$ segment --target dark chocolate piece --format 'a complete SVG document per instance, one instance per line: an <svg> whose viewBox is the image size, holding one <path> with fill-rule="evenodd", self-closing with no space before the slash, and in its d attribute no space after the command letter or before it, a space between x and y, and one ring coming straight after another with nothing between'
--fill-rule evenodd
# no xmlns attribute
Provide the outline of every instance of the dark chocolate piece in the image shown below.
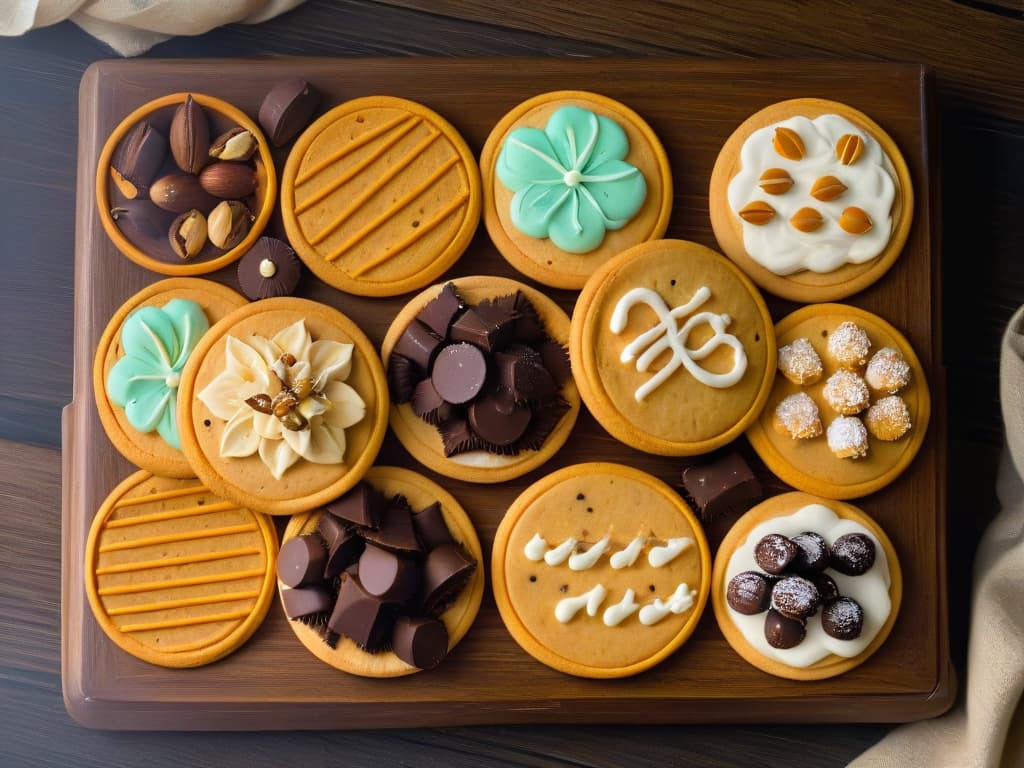
<svg viewBox="0 0 1024 768"><path fill-rule="evenodd" d="M325 513L320 516L317 525L317 530L328 550L334 548L338 542L344 539L349 533L349 526L332 514Z"/></svg>
<svg viewBox="0 0 1024 768"><path fill-rule="evenodd" d="M452 341L460 341L470 343L488 352L493 352L513 340L514 322L512 317L503 312L493 311L486 315L482 314L480 305L465 310L451 325L449 337Z"/></svg>
<svg viewBox="0 0 1024 768"><path fill-rule="evenodd" d="M446 457L450 457L461 453L483 449L486 445L483 440L473 433L466 419L455 417L445 422L438 427L442 440Z"/></svg>
<svg viewBox="0 0 1024 768"><path fill-rule="evenodd" d="M360 529L360 533L367 541L386 549L407 553L421 552L421 548L412 523L412 511L404 497L396 496L388 504L378 529Z"/></svg>
<svg viewBox="0 0 1024 768"><path fill-rule="evenodd" d="M813 582L818 590L822 605L825 604L839 597L839 591L836 582L828 575L824 573L815 573L807 576L808 579Z"/></svg>
<svg viewBox="0 0 1024 768"><path fill-rule="evenodd" d="M112 168L136 189L136 197L147 198L149 184L155 179L167 156L169 147L167 137L144 121L140 121L132 128L119 145L112 162Z"/></svg>
<svg viewBox="0 0 1024 768"><path fill-rule="evenodd" d="M487 376L487 360L480 349L468 343L456 343L445 346L436 354L431 373L431 379L437 393L444 401L454 404L464 404L474 399L483 389Z"/></svg>
<svg viewBox="0 0 1024 768"><path fill-rule="evenodd" d="M283 146L296 137L308 124L320 101L320 93L301 77L291 77L275 85L265 97L259 109L258 120L269 140L277 147Z"/></svg>
<svg viewBox="0 0 1024 768"><path fill-rule="evenodd" d="M456 316L464 309L465 305L452 283L448 283L442 289L438 296L433 299L417 314L417 318L441 338L446 338L449 332L450 327Z"/></svg>
<svg viewBox="0 0 1024 768"><path fill-rule="evenodd" d="M358 562L364 547L364 540L354 531L344 529L340 537L336 539L329 547L329 552L324 571L324 579L332 579L339 575L353 564ZM332 515L326 514L322 518L335 519Z"/></svg>
<svg viewBox="0 0 1024 768"><path fill-rule="evenodd" d="M832 543L830 554L830 566L840 573L850 576L859 576L866 572L873 566L876 555L874 542L867 536L861 533L852 533L841 536Z"/></svg>
<svg viewBox="0 0 1024 768"><path fill-rule="evenodd" d="M788 538L779 534L770 534L760 539L755 548L755 560L760 568L767 573L777 575L785 572L796 556L797 546Z"/></svg>
<svg viewBox="0 0 1024 768"><path fill-rule="evenodd" d="M326 506L326 511L342 519L362 527L375 528L379 526L383 520L387 503L382 494L365 482L361 482L345 494Z"/></svg>
<svg viewBox="0 0 1024 768"><path fill-rule="evenodd" d="M537 347L545 368L549 372L559 390L572 378L571 366L568 351L563 345L551 340L547 340L540 343Z"/></svg>
<svg viewBox="0 0 1024 768"><path fill-rule="evenodd" d="M516 316L515 337L519 342L532 343L548 338L546 329L540 315L533 304L520 290L514 296L514 305Z"/></svg>
<svg viewBox="0 0 1024 768"><path fill-rule="evenodd" d="M407 403L412 399L417 383L423 377L423 370L408 358L393 352L389 357L387 371L388 386L392 402L396 404Z"/></svg>
<svg viewBox="0 0 1024 768"><path fill-rule="evenodd" d="M261 237L246 253L238 263L237 275L240 288L243 294L252 301L290 295L295 291L302 273L301 263L292 248L286 243L278 239L269 237Z"/></svg>
<svg viewBox="0 0 1024 768"><path fill-rule="evenodd" d="M452 418L455 412L455 408L444 400L438 393L431 378L426 378L419 382L412 394L411 405L413 412L422 419L433 426L437 426Z"/></svg>
<svg viewBox="0 0 1024 768"><path fill-rule="evenodd" d="M503 388L499 388L471 404L468 409L469 424L474 434L487 443L489 449L496 447L500 448L513 445L526 431L532 416L532 412L529 406L516 402L510 391Z"/></svg>
<svg viewBox="0 0 1024 768"><path fill-rule="evenodd" d="M793 543L797 545L798 549L796 557L791 565L792 569L805 575L824 571L829 565L829 549L826 541L819 534L812 532L804 532L792 538Z"/></svg>
<svg viewBox="0 0 1024 768"><path fill-rule="evenodd" d="M367 593L357 579L346 575L342 579L337 601L328 623L329 629L337 634L347 636L360 647L370 651L384 650L389 643L394 623L395 615L393 607Z"/></svg>
<svg viewBox="0 0 1024 768"><path fill-rule="evenodd" d="M788 576L779 580L771 590L771 607L775 610L792 619L804 620L811 616L817 611L820 604L820 596L814 583L800 576Z"/></svg>
<svg viewBox="0 0 1024 768"><path fill-rule="evenodd" d="M448 651L448 634L445 625L437 619L403 617L396 621L392 638L392 650L403 661L411 666L421 669L432 669L444 659Z"/></svg>
<svg viewBox="0 0 1024 768"><path fill-rule="evenodd" d="M783 649L793 648L802 642L806 634L806 629L803 622L789 618L774 610L769 610L765 620L764 631L767 642L774 648Z"/></svg>
<svg viewBox="0 0 1024 768"><path fill-rule="evenodd" d="M557 391L554 379L544 366L542 356L530 347L519 344L512 344L504 351L495 353L494 358L497 369L499 383L513 393L516 400L536 402L546 400L554 396Z"/></svg>
<svg viewBox="0 0 1024 768"><path fill-rule="evenodd" d="M175 218L174 214L156 206L148 199L122 200L110 210L111 217L120 231L130 242L148 255L164 261L180 263L180 258L171 250L168 238L168 231Z"/></svg>
<svg viewBox="0 0 1024 768"><path fill-rule="evenodd" d="M682 474L682 480L685 491L694 502L701 517L707 521L734 511L745 511L762 496L762 488L749 466L739 453L732 451L712 462L685 467Z"/></svg>
<svg viewBox="0 0 1024 768"><path fill-rule="evenodd" d="M532 408L533 415L526 431L517 443L511 446L513 453L517 453L522 450L539 450L548 437L569 410L569 405L567 401L557 398Z"/></svg>
<svg viewBox="0 0 1024 768"><path fill-rule="evenodd" d="M727 603L734 610L745 615L754 615L768 610L771 594L771 585L767 576L755 571L746 571L738 574L731 579L727 587Z"/></svg>
<svg viewBox="0 0 1024 768"><path fill-rule="evenodd" d="M317 533L288 539L280 548L277 560L277 571L279 579L287 586L293 588L322 583L327 556L323 541Z"/></svg>
<svg viewBox="0 0 1024 768"><path fill-rule="evenodd" d="M864 623L864 613L861 605L851 598L842 596L826 604L822 611L821 622L823 630L831 637L841 640L855 640L862 634Z"/></svg>
<svg viewBox="0 0 1024 768"><path fill-rule="evenodd" d="M408 358L419 366L423 371L429 371L435 354L442 344L442 340L420 321L414 319L403 332L394 348L394 352Z"/></svg>
<svg viewBox="0 0 1024 768"><path fill-rule="evenodd" d="M332 596L326 588L317 585L299 588L281 589L281 595L283 606L287 616L291 619L297 619L323 613L332 609Z"/></svg>
<svg viewBox="0 0 1024 768"><path fill-rule="evenodd" d="M368 543L359 559L359 581L367 593L385 602L397 604L404 603L417 593L421 583L422 576L419 564L410 558L401 557L392 552Z"/></svg>
<svg viewBox="0 0 1024 768"><path fill-rule="evenodd" d="M424 549L428 551L440 546L454 544L450 531L445 521L440 503L435 501L434 503L412 515L414 528Z"/></svg>
<svg viewBox="0 0 1024 768"><path fill-rule="evenodd" d="M466 556L457 545L442 545L430 551L425 560L423 570L423 607L426 614L435 614L441 612L457 597L474 571L476 564Z"/></svg>

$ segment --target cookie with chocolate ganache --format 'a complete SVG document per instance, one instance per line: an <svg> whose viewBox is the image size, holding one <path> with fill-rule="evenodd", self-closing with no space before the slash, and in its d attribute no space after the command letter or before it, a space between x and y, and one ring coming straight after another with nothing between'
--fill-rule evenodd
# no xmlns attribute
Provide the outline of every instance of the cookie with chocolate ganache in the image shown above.
<svg viewBox="0 0 1024 768"><path fill-rule="evenodd" d="M721 249L764 290L787 299L806 303L836 300L854 294L879 279L895 263L907 239L913 215L913 191L909 171L899 149L886 132L869 117L848 105L821 99L805 98L776 103L761 110L742 123L724 144L713 169L709 194L712 226Z"/></svg>
<svg viewBox="0 0 1024 768"><path fill-rule="evenodd" d="M230 312L246 303L244 298L233 290L212 281L196 278L171 278L154 283L128 299L111 318L98 343L93 365L93 390L100 420L112 444L124 457L139 467L166 477L192 477L194 473L182 452L177 425L178 392L181 373L200 338L210 327Z"/></svg>
<svg viewBox="0 0 1024 768"><path fill-rule="evenodd" d="M496 483L517 477L543 464L564 444L577 418L580 400L571 374L566 347L570 322L563 311L548 297L516 281L495 276L465 277L431 287L410 301L393 322L381 346L392 398L391 425L398 438L417 461L446 476L473 482Z"/></svg>
<svg viewBox="0 0 1024 768"><path fill-rule="evenodd" d="M754 507L736 523L724 539L715 558L711 596L717 623L732 648L752 665L772 675L795 680L818 680L840 675L866 661L885 642L897 618L902 597L902 575L896 552L883 530L870 516L850 504L795 492L775 496ZM798 553L775 573L765 573L761 555L766 549L781 550L780 542Z"/></svg>
<svg viewBox="0 0 1024 768"><path fill-rule="evenodd" d="M525 490L510 506L496 533L491 562L494 597L503 621L517 643L538 661L567 674L593 678L616 678L637 674L661 662L679 649L692 633L705 606L710 589L711 555L701 526L683 499L661 480L633 468L608 462L572 465L545 476Z"/></svg>
<svg viewBox="0 0 1024 768"><path fill-rule="evenodd" d="M667 227L672 201L672 179L666 153L651 127L632 108L606 97L585 91L558 91L535 96L512 109L493 129L482 151L480 162L484 195L484 221L490 237L504 258L516 269L531 278L552 287L579 289L596 268L619 252L638 243L662 237Z"/></svg>
<svg viewBox="0 0 1024 768"><path fill-rule="evenodd" d="M443 661L469 630L479 610L484 586L483 557L477 534L464 510L448 492L421 475L398 467L373 467L358 486L325 507L292 518L284 534L278 568L280 598L290 626L304 646L320 660L342 671L368 677L397 677L432 668Z"/></svg>
<svg viewBox="0 0 1024 768"><path fill-rule="evenodd" d="M245 306L225 317L203 337L182 373L178 426L185 455L197 475L214 491L252 509L269 514L294 514L318 507L354 486L376 459L387 424L388 396L384 370L371 343L351 319L330 307L304 299L287 297L262 300Z"/></svg>

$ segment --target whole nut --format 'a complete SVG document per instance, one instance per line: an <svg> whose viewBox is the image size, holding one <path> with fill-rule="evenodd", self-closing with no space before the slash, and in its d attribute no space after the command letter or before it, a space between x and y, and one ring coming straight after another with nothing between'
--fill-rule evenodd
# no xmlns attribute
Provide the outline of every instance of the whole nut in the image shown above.
<svg viewBox="0 0 1024 768"><path fill-rule="evenodd" d="M248 161L256 151L258 143L255 137L249 130L236 126L215 139L210 145L209 154L213 158L224 161Z"/></svg>
<svg viewBox="0 0 1024 768"><path fill-rule="evenodd" d="M236 201L223 201L212 210L208 218L208 236L211 242L218 248L227 250L235 247L243 240L250 230L253 218L249 210L243 203Z"/></svg>
<svg viewBox="0 0 1024 768"><path fill-rule="evenodd" d="M837 140L835 148L837 157L843 165L851 165L855 163L863 152L864 144L860 136L853 134L845 134Z"/></svg>
<svg viewBox="0 0 1024 768"><path fill-rule="evenodd" d="M785 127L780 127L775 129L775 134L773 140L773 144L774 148L779 155L789 160L798 161L804 157L805 151L803 142L799 135L792 129Z"/></svg>
<svg viewBox="0 0 1024 768"><path fill-rule="evenodd" d="M761 176L759 180L761 189L768 194L776 195L785 193L794 185L794 181L788 172L783 169L775 168L769 168Z"/></svg>
<svg viewBox="0 0 1024 768"><path fill-rule="evenodd" d="M837 178L829 175L818 178L814 183L810 191L810 195L819 201L826 202L834 200L844 193L849 188Z"/></svg>
<svg viewBox="0 0 1024 768"><path fill-rule="evenodd" d="M231 199L235 200L248 196L254 192L256 180L254 170L247 165L231 162L216 162L202 169L199 175L199 182L203 189L214 196L223 199Z"/></svg>
<svg viewBox="0 0 1024 768"><path fill-rule="evenodd" d="M838 222L840 227L845 231L851 234L858 235L864 234L872 228L873 222L865 211L858 207L849 207L843 211Z"/></svg>
<svg viewBox="0 0 1024 768"><path fill-rule="evenodd" d="M210 140L208 119L201 106L189 94L185 102L176 108L170 127L170 148L175 161L181 170L194 174L198 173L209 159Z"/></svg>
<svg viewBox="0 0 1024 768"><path fill-rule="evenodd" d="M132 200L145 191L160 169L168 152L168 142L164 135L142 120L132 128L119 145L111 164L111 174L119 188Z"/></svg>
<svg viewBox="0 0 1024 768"><path fill-rule="evenodd" d="M813 208L805 207L798 210L790 219L790 224L798 230L807 233L813 232L820 228L824 222L823 218L819 212Z"/></svg>
<svg viewBox="0 0 1024 768"><path fill-rule="evenodd" d="M201 251L207 240L207 220L199 210L191 210L177 217L172 224L169 231L169 241L174 252L183 260L188 260L196 257Z"/></svg>
<svg viewBox="0 0 1024 768"><path fill-rule="evenodd" d="M202 188L197 177L193 175L184 173L173 173L159 179L152 184L149 191L151 201L165 210L180 214L194 209L207 210L216 205L216 200Z"/></svg>
<svg viewBox="0 0 1024 768"><path fill-rule="evenodd" d="M765 202L761 201L753 201L739 211L738 215L748 223L760 226L768 223L774 217L776 212L772 206Z"/></svg>

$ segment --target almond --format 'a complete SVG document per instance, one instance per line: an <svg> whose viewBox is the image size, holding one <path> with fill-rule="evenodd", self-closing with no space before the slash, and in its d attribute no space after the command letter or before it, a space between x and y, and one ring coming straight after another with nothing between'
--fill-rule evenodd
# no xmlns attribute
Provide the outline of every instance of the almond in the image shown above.
<svg viewBox="0 0 1024 768"><path fill-rule="evenodd" d="M815 181L810 191L810 195L819 201L826 202L832 201L844 193L848 188L840 180L833 176L823 176Z"/></svg>
<svg viewBox="0 0 1024 768"><path fill-rule="evenodd" d="M760 226L768 223L774 217L776 212L772 206L762 201L753 201L740 210L738 214L742 219L751 224Z"/></svg>
<svg viewBox="0 0 1024 768"><path fill-rule="evenodd" d="M858 207L848 207L842 213L838 222L840 227L845 231L851 234L858 235L864 234L872 228L873 223L867 213Z"/></svg>
<svg viewBox="0 0 1024 768"><path fill-rule="evenodd" d="M824 222L820 213L813 208L805 207L798 210L790 219L790 224L795 228L802 232L809 233L813 232L820 228Z"/></svg>
<svg viewBox="0 0 1024 768"><path fill-rule="evenodd" d="M760 186L763 191L768 194L776 195L785 193L793 186L794 182L790 175L784 169L774 168L770 168L763 173L760 178Z"/></svg>
<svg viewBox="0 0 1024 768"><path fill-rule="evenodd" d="M773 141L773 146L778 154L787 159L795 161L799 161L804 157L805 151L804 145L800 137L796 132L789 128L783 127L775 128L775 135Z"/></svg>
<svg viewBox="0 0 1024 768"><path fill-rule="evenodd" d="M837 157L843 165L851 165L857 162L863 151L864 147L864 143L860 136L853 134L845 134L838 139L835 148Z"/></svg>

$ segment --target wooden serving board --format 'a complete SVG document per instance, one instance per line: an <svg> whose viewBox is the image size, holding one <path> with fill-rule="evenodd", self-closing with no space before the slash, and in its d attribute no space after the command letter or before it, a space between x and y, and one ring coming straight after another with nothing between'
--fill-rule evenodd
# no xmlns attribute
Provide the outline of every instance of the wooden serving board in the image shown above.
<svg viewBox="0 0 1024 768"><path fill-rule="evenodd" d="M363 60L293 59L104 62L90 67L81 84L77 216L74 401L64 412L62 658L64 694L70 714L86 726L125 729L271 729L393 727L536 722L608 723L840 721L904 721L934 716L951 706L955 687L949 659L945 551L945 396L940 354L938 244L935 234L937 183L931 169L929 77L919 66L812 62L695 62L675 59L473 60L408 58ZM929 375L936 412L922 450L910 469L889 488L857 502L887 530L901 558L906 587L901 615L882 649L858 669L833 680L799 683L772 678L745 663L726 644L708 608L689 643L668 660L641 676L617 681L580 680L549 670L524 653L507 634L488 593L476 624L450 657L434 671L394 680L360 679L325 666L297 642L278 605L244 648L216 664L192 670L167 670L135 660L109 642L89 612L83 586L83 551L91 520L109 491L134 469L110 445L100 425L90 388L92 356L107 321L124 299L159 278L117 253L99 225L93 188L97 158L106 136L130 110L161 94L191 90L219 96L254 115L266 90L290 74L304 76L325 93L321 111L353 97L384 93L420 101L452 121L476 153L501 115L528 96L556 89L590 89L623 101L647 119L668 150L674 179L675 203L667 236L694 240L716 248L709 222L707 191L715 154L734 128L761 106L808 95L846 102L873 117L893 136L909 163L917 199L914 224L904 253L886 278L849 301L883 316L908 335ZM643 455L612 440L584 410L566 447L549 464L517 481L483 487L436 477L465 505L478 529L487 557L497 524L511 500L543 473L574 462L607 459L632 464L676 485L684 461ZM335 306L357 321L377 345L406 298L365 299L342 294L306 274L298 294ZM497 254L482 228L450 275L486 274L517 276ZM378 463L419 467L389 434ZM752 459L770 493L785 488ZM569 312L576 293L547 290ZM795 306L768 298L776 319ZM210 276L236 286L231 267ZM280 151L276 158L279 173L286 155ZM751 457L743 438L736 445Z"/></svg>

